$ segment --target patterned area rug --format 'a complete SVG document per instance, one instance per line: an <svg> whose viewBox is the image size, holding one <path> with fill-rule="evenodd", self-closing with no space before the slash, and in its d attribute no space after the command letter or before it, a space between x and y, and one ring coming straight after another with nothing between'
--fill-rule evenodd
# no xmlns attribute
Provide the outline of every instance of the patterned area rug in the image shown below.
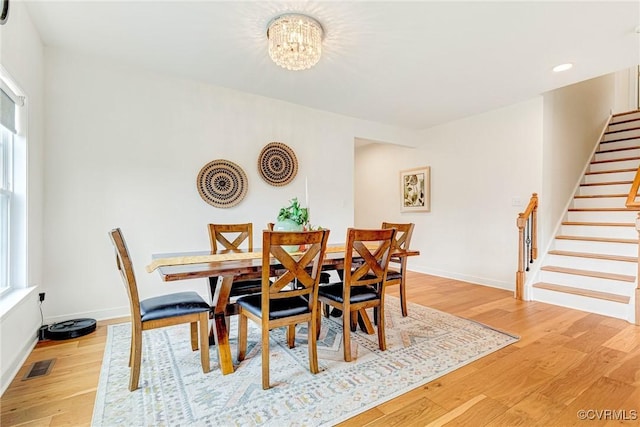
<svg viewBox="0 0 640 427"><path fill-rule="evenodd" d="M387 351L378 350L377 335L367 335L360 331L352 334L353 354L358 358L350 363L343 362L341 318L323 318L322 331L318 342L320 373L314 375L309 372L306 341L306 325L297 329L295 349L287 349L284 329L271 331L271 390L261 390L260 330L250 320L249 341L246 359L237 366L235 373L224 376L220 373L215 346L210 348L212 372L202 374L198 352L191 352L188 324L143 332L143 358L139 390L128 392L130 323L110 325L92 422L93 426L152 426L162 425L315 426L336 424L515 342L518 338L478 323L415 304L409 304L409 317L400 316L399 299L389 296L386 300ZM232 356L236 356L237 325L234 317L231 327Z"/></svg>

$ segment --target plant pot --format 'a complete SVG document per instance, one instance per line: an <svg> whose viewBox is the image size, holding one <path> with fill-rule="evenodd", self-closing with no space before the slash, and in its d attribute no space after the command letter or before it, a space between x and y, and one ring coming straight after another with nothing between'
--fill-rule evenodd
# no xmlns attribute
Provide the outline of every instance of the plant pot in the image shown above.
<svg viewBox="0 0 640 427"><path fill-rule="evenodd" d="M287 231L291 232L296 231L303 231L303 225L297 223L289 219L279 220L274 224L273 231ZM299 245L289 245L284 247L282 248L288 252L295 252L299 250Z"/></svg>

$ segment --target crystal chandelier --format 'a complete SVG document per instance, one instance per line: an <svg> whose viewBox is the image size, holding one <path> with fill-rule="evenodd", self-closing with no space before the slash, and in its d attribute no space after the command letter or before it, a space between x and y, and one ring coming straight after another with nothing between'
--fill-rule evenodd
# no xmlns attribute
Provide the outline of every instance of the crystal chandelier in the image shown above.
<svg viewBox="0 0 640 427"><path fill-rule="evenodd" d="M321 45L323 34L323 29L319 22L312 18L301 14L286 14L274 18L268 25L267 34L269 45L269 55L276 64L288 70L302 70L310 68L319 61L322 49Z"/></svg>

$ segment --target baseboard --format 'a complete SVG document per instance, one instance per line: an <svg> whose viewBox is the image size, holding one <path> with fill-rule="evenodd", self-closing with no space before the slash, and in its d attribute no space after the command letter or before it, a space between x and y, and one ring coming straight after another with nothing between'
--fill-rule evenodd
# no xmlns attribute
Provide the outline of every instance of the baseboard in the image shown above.
<svg viewBox="0 0 640 427"><path fill-rule="evenodd" d="M45 318L45 324L51 324L66 321L71 319L88 318L99 320L105 320L114 318L130 316L130 309L128 305L123 307L117 307L108 309L80 312Z"/></svg>
<svg viewBox="0 0 640 427"><path fill-rule="evenodd" d="M4 393L11 383L35 347L38 341L36 331L34 331L33 340L29 341L25 345L18 354L23 355L14 359L10 366L2 370L2 376L0 384L0 396L4 394Z"/></svg>
<svg viewBox="0 0 640 427"><path fill-rule="evenodd" d="M498 281L479 277L456 273L449 272L441 270L417 266L411 266L408 270L420 273L453 279L480 285L512 291L516 290L514 283ZM514 281L515 279L515 271L514 273Z"/></svg>

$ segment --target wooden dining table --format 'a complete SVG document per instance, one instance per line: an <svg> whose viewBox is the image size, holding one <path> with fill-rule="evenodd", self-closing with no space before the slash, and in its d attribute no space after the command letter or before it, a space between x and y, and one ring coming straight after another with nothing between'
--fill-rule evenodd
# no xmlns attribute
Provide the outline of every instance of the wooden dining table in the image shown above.
<svg viewBox="0 0 640 427"><path fill-rule="evenodd" d="M231 354L228 326L225 319L227 306L234 281L239 280L260 278L262 273L262 254L261 250L251 252L244 250L225 250L213 254L209 251L182 252L153 254L151 263L145 267L148 272L158 271L163 281L169 282L182 280L215 277L221 277L212 299L213 321L213 331L219 356L219 363L223 375L235 372ZM325 257L322 266L323 270L344 269L344 263L345 255L344 244L332 244L327 246ZM366 332L371 334L374 330L366 313L361 314L361 325ZM395 250L392 255L396 257L415 256L420 255L418 250ZM275 260L271 266L274 272L280 267Z"/></svg>

